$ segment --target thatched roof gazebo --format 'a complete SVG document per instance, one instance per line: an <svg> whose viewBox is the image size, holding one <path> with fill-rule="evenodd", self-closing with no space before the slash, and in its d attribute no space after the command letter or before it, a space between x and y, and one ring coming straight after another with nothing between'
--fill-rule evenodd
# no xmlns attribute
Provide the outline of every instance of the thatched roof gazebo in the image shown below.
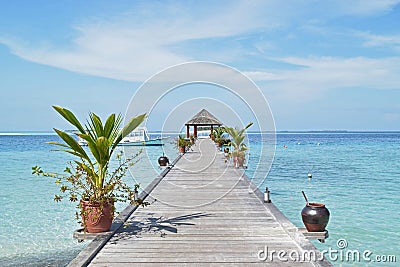
<svg viewBox="0 0 400 267"><path fill-rule="evenodd" d="M200 126L210 126L211 130L211 134L213 130L214 125L219 127L223 125L217 118L205 109L203 109L199 112L193 117L185 124L186 128L186 137L189 138L189 130L190 126L194 126L194 132L193 134L196 139L197 137L197 127Z"/></svg>

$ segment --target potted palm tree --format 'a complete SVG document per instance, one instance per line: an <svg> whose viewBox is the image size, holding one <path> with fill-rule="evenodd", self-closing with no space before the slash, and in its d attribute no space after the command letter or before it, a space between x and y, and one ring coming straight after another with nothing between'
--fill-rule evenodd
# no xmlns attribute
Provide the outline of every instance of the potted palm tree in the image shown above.
<svg viewBox="0 0 400 267"><path fill-rule="evenodd" d="M134 188L130 188L122 179L129 167L133 165L135 156L122 161L120 155L116 155L119 160L119 166L112 171L109 169L111 160L117 146L122 139L142 123L147 115L143 114L132 118L121 130L122 116L120 115L111 114L103 125L100 117L93 113L89 113L89 119L84 127L70 110L57 106L52 107L66 120L76 128L78 137L84 140L87 145L88 149L84 149L76 140L76 139L67 133L58 129L54 129L58 136L62 139L63 143L55 142L48 142L61 148L59 150L73 155L76 159L69 162L63 173L45 172L37 165L32 168L34 174L42 176L51 177L55 179L56 184L60 185L60 194L55 194L54 201L61 201L64 197L69 196L69 200L73 202L79 202L78 207L80 211L77 215L77 219L80 219L85 231L92 233L108 231L111 226L114 214L114 202L119 201L128 201L132 204L145 204L142 200L137 197L139 185L134 185Z"/></svg>
<svg viewBox="0 0 400 267"><path fill-rule="evenodd" d="M210 139L213 141L215 141L215 131L213 130L209 135Z"/></svg>
<svg viewBox="0 0 400 267"><path fill-rule="evenodd" d="M214 133L214 140L218 148L221 148L224 140L223 135L225 132L225 128L223 127L219 127L213 131Z"/></svg>
<svg viewBox="0 0 400 267"><path fill-rule="evenodd" d="M183 135L179 135L177 141L177 143L176 143L180 153L185 153L188 148L190 148L191 145L190 140L185 139Z"/></svg>
<svg viewBox="0 0 400 267"><path fill-rule="evenodd" d="M233 150L231 153L232 158L233 156L234 166L237 167L243 167L243 165L245 161L245 153L248 149L245 143L243 142L245 137L244 133L246 129L247 129L254 123L250 122L251 123L247 124L245 128L241 129L229 127L225 127L225 131L231 136L231 145L233 146Z"/></svg>

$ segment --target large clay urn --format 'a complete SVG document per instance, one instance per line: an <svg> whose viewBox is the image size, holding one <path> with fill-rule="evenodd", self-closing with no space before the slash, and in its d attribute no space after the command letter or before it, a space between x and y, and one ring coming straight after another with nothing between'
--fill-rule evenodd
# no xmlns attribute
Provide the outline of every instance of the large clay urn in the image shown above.
<svg viewBox="0 0 400 267"><path fill-rule="evenodd" d="M84 223L85 231L90 233L94 233L105 232L110 230L112 224L113 216L113 204L106 202L101 204L99 203L90 203L87 201L81 201L82 213L82 218Z"/></svg>
<svg viewBox="0 0 400 267"><path fill-rule="evenodd" d="M301 213L303 222L306 228L309 232L324 232L327 225L329 220L330 214L329 210L326 208L324 204L318 203L306 203L306 205L303 209Z"/></svg>

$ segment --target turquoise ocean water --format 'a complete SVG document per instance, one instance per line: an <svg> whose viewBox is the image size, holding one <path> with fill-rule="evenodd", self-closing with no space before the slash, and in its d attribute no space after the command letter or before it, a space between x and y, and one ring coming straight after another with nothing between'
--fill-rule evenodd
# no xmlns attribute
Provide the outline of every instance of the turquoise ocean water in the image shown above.
<svg viewBox="0 0 400 267"><path fill-rule="evenodd" d="M400 133L289 133L277 135L277 143L275 157L270 172L260 187L263 191L267 185L271 193L272 202L297 226L303 226L301 219L301 211L306 203L300 191L304 190L310 202L317 202L324 203L331 213L330 220L327 228L330 236L324 244L314 241L317 248L321 250L338 250L332 256L334 266L399 266L400 258L399 246L400 242L400 215L399 211L400 195ZM256 162L258 149L262 143L258 142L259 135L251 135L249 139L251 148L248 175L252 178L252 162ZM361 256L359 261L345 255L351 251L359 251ZM396 256L397 263L386 262L390 256ZM308 173L312 173L312 179L308 179ZM365 261L362 256L365 251L366 255Z"/></svg>
<svg viewBox="0 0 400 267"><path fill-rule="evenodd" d="M65 153L57 151L50 151L56 148L45 143L51 141L60 141L56 135L45 133L39 134L31 134L27 133L19 134L0 134L0 200L3 205L0 214L0 266L64 266L84 248L87 242L78 244L72 237L73 231L80 227L75 219L76 204L66 201L57 203L53 201L54 194L58 193L59 188L51 178L32 176L31 171L32 166L39 165L46 171L62 172L66 166L66 161L72 159ZM138 158L139 160L132 170L132 175L127 175L127 183L132 185L139 181L142 187L151 182L161 170L157 166L157 158L165 151L173 160L178 154L171 143L173 138L165 140L165 147L152 147L142 151ZM137 154L140 147L121 147L120 149L127 155ZM125 203L120 203L116 209L120 211L125 207ZM115 166L119 163L115 160L111 164Z"/></svg>
<svg viewBox="0 0 400 267"><path fill-rule="evenodd" d="M274 162L267 177L254 177L264 182L259 186L263 190L267 185L271 192L272 201L295 225L302 226L300 213L305 204L300 190L305 191L310 201L324 203L332 213L328 228L330 236L325 243L313 242L320 250L338 249L337 242L345 240L347 247L341 250L371 251L370 257L393 255L400 261L399 247L400 239L399 228L400 178L400 133L284 133L278 135ZM62 171L65 166L66 154L59 152L49 152L53 148L44 142L58 140L57 136L45 134L0 135L0 198L2 205L0 220L0 266L64 266L87 244L72 240L72 233L78 226L74 219L75 205L69 202L55 203L52 199L58 188L50 179L31 175L31 166L40 165L46 170L57 170ZM152 180L159 171L156 160L163 152L159 146L145 149L132 174L144 186ZM251 178L257 162L259 149L262 144L260 134L249 135L251 151L246 173ZM331 262L336 266L399 266L395 263L383 262L349 261L339 257L336 261ZM170 139L163 148L171 160L177 155ZM269 167L261 162L258 170L267 174ZM136 152L137 147L124 150L127 154ZM307 179L307 173L312 173L313 179ZM133 182L132 176L128 176L129 182ZM120 211L124 205L118 205Z"/></svg>

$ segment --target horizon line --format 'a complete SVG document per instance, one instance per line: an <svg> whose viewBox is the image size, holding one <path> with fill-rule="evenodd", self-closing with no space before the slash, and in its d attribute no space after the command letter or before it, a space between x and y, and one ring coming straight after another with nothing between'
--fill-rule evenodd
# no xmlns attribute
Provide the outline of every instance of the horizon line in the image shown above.
<svg viewBox="0 0 400 267"><path fill-rule="evenodd" d="M247 131L248 134L269 133L306 133L363 133L400 133L400 130L279 130L275 131ZM0 135L16 135L39 134L44 135L57 134L53 131L35 130L33 131L29 130L24 130L20 131L0 131ZM162 132L158 130L150 130L147 132L156 134L160 133L171 134L180 134L183 132L175 131L168 131ZM67 129L66 132L73 131L68 129Z"/></svg>

